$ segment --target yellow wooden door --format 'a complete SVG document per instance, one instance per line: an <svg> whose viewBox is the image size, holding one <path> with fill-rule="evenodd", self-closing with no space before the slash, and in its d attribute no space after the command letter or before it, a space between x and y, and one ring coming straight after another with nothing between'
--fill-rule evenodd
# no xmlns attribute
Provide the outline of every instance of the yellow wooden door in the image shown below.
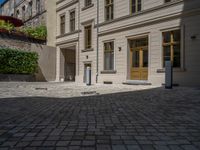
<svg viewBox="0 0 200 150"><path fill-rule="evenodd" d="M131 56L130 62L131 66L131 79L134 80L147 80L148 78L148 48L146 47L138 47L134 48L131 48L130 52Z"/></svg>

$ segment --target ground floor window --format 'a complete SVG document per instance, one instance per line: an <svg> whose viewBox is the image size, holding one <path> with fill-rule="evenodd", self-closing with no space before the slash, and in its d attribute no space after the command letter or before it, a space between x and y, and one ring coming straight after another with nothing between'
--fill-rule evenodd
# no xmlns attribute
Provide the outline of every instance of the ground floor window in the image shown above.
<svg viewBox="0 0 200 150"><path fill-rule="evenodd" d="M165 61L171 61L173 65L173 67L177 68L181 67L181 63L179 62L181 62L180 43L181 45L180 40L181 42L180 30L175 30L173 31L163 32L163 67L165 67Z"/></svg>
<svg viewBox="0 0 200 150"><path fill-rule="evenodd" d="M110 42L104 43L104 70L114 70L114 42L112 41Z"/></svg>

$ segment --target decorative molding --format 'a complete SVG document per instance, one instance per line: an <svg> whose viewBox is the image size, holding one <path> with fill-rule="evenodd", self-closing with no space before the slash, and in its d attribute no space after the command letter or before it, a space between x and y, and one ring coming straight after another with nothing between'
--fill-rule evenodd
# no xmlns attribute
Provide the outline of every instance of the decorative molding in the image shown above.
<svg viewBox="0 0 200 150"><path fill-rule="evenodd" d="M105 70L101 71L101 74L116 74L118 72L115 70Z"/></svg>
<svg viewBox="0 0 200 150"><path fill-rule="evenodd" d="M94 6L93 2L91 5L84 7L81 9L83 11L88 9Z"/></svg>
<svg viewBox="0 0 200 150"><path fill-rule="evenodd" d="M57 36L56 35L56 39L62 38L70 35L76 34L82 31L80 30L75 30L75 31L67 33Z"/></svg>
<svg viewBox="0 0 200 150"><path fill-rule="evenodd" d="M72 38L74 39L66 40L61 42L57 42L56 45L57 46L58 46L71 43L76 42L80 39L78 38Z"/></svg>
<svg viewBox="0 0 200 150"><path fill-rule="evenodd" d="M139 12L132 14L131 14L121 17L108 21L106 21L102 23L101 23L98 25L99 27L107 25L113 23L117 22L131 18L145 14L152 12L154 12L161 9L169 7L173 5L178 4L183 2L183 0L179 0L172 2L163 4L163 5L158 6L145 10L143 10ZM96 29L97 25L95 25L95 27Z"/></svg>
<svg viewBox="0 0 200 150"><path fill-rule="evenodd" d="M72 0L72 1L56 9L56 12L60 11L67 8L68 7L69 7L79 2L79 0ZM63 1L65 0L60 0Z"/></svg>
<svg viewBox="0 0 200 150"><path fill-rule="evenodd" d="M91 19L89 20L88 20L84 22L83 22L80 24L84 26L90 24L95 21L93 20L95 19Z"/></svg>
<svg viewBox="0 0 200 150"><path fill-rule="evenodd" d="M88 49L81 50L81 52L90 52L95 50L92 48Z"/></svg>

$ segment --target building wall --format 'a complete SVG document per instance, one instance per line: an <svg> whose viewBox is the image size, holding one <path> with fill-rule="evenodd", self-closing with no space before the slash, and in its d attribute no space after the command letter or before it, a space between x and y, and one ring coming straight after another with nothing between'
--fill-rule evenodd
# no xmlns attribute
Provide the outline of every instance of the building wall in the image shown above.
<svg viewBox="0 0 200 150"><path fill-rule="evenodd" d="M105 81L110 81L114 83L122 83L128 81L130 76L129 57L129 48L128 39L137 38L143 36L148 36L149 44L149 55L148 82L157 85L164 83L165 77L165 73L158 71L163 69L162 32L177 29L181 29L181 68L174 70L174 83L177 83L181 85L200 85L200 80L198 77L200 71L199 62L200 52L197 47L200 43L199 35L200 35L198 28L200 24L198 20L200 19L199 12L200 1L196 0L190 1L176 0L173 2L164 4L164 0L142 0L142 11L132 15L130 12L129 2L121 0L114 0L114 20L105 23L104 10L104 0L99 0L99 33L98 31L99 45L97 46L97 1L92 0L93 6L84 10L84 1L76 2L69 0L64 1L59 0L57 4L57 36L56 40L57 46L57 67L59 66L60 50L61 47L67 47L72 44L76 44L77 58L77 75L76 82L83 82L84 68L85 63L92 63L92 83L96 83L96 74L97 48L99 50L98 65L98 82L102 83ZM114 40L115 69L117 73L109 74L102 74L104 61L104 54L103 47L104 41ZM89 51L83 52L84 48L84 26L88 24L92 24L93 29L92 36L92 45L93 51ZM76 30L80 32L70 33L68 32L69 26L69 10L74 9L80 14L76 14ZM60 37L60 15L66 12L66 34ZM191 39L192 35L196 37L195 39ZM59 77L59 69L57 69L57 74ZM56 80L60 80L58 76Z"/></svg>

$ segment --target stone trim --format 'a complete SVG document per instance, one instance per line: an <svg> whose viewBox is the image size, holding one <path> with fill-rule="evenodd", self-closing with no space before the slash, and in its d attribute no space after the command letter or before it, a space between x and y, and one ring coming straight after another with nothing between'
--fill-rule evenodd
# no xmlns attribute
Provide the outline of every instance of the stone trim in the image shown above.
<svg viewBox="0 0 200 150"><path fill-rule="evenodd" d="M179 12L175 14L171 14L166 16L159 17L147 20L138 22L137 23L133 23L125 26L113 28L111 31L111 29L100 32L98 35L101 36L114 33L120 32L135 28L143 26L145 26L160 22L164 21L169 20L175 19L179 17L192 15L196 15L200 14L200 9L195 9L197 10L188 11L190 12L184 12L186 13Z"/></svg>
<svg viewBox="0 0 200 150"><path fill-rule="evenodd" d="M84 22L81 23L81 25L86 26L84 25L92 24L93 21L94 23L94 19L89 19L91 20L88 20Z"/></svg>
<svg viewBox="0 0 200 150"><path fill-rule="evenodd" d="M76 42L80 39L78 38L72 38L74 39L66 40L61 42L57 42L56 45L57 46L58 46L71 43Z"/></svg>
<svg viewBox="0 0 200 150"><path fill-rule="evenodd" d="M69 7L79 2L79 0L72 0L72 1L56 9L56 12L60 11ZM63 1L65 0L60 0ZM58 2L57 1L57 3L58 3Z"/></svg>
<svg viewBox="0 0 200 150"><path fill-rule="evenodd" d="M118 72L115 70L105 70L101 71L101 74L116 74Z"/></svg>
<svg viewBox="0 0 200 150"><path fill-rule="evenodd" d="M118 18L108 21L106 21L102 23L99 24L98 27L104 26L109 24L117 22L128 19L134 17L148 13L156 11L164 8L169 7L173 5L178 4L183 2L183 0L176 0L178 1L169 2L171 3L166 3L162 5L158 6L145 10L143 10L139 12L132 14L131 14ZM98 25L95 25L95 29L97 26Z"/></svg>
<svg viewBox="0 0 200 150"><path fill-rule="evenodd" d="M56 35L56 39L63 38L63 37L75 34L81 32L81 30L75 30L75 31L67 33L57 36Z"/></svg>
<svg viewBox="0 0 200 150"><path fill-rule="evenodd" d="M87 6L82 8L82 11L86 10L94 6L93 2L91 5Z"/></svg>
<svg viewBox="0 0 200 150"><path fill-rule="evenodd" d="M95 50L92 48L88 49L81 50L81 52L90 52Z"/></svg>

